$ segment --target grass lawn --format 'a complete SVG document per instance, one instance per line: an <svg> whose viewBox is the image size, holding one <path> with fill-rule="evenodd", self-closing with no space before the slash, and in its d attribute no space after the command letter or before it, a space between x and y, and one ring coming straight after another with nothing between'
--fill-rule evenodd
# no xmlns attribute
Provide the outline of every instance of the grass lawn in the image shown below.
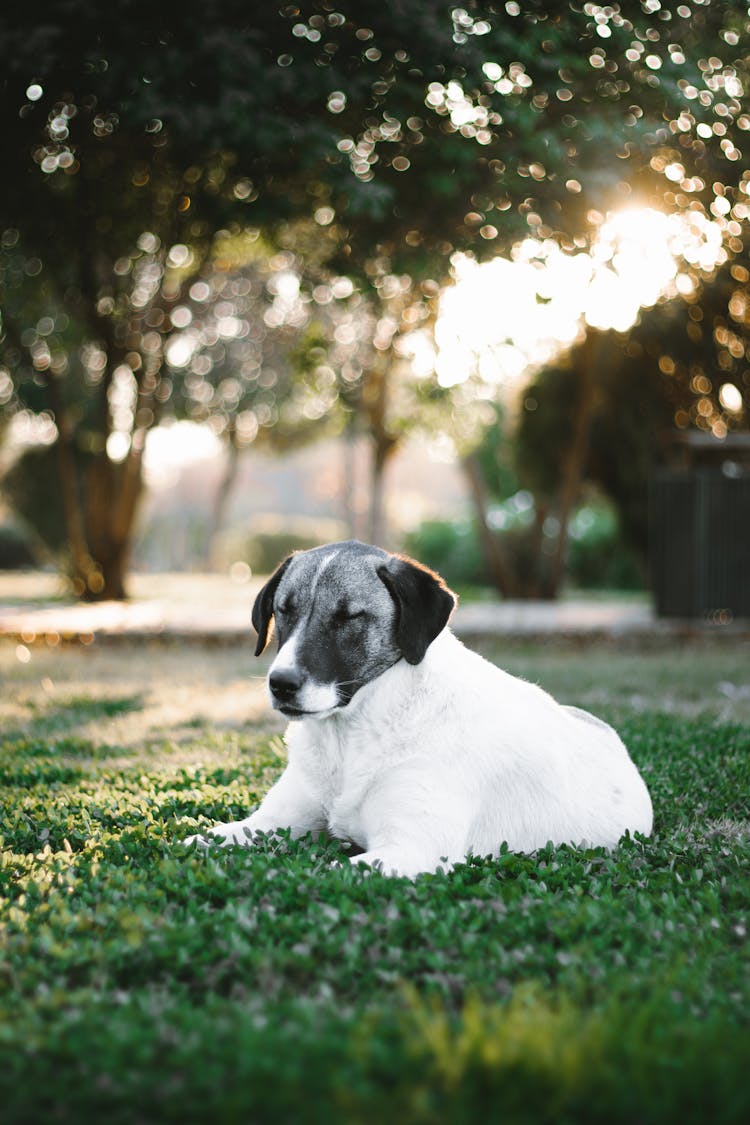
<svg viewBox="0 0 750 1125"><path fill-rule="evenodd" d="M647 652L517 646L502 655L503 665L616 722L653 793L657 821L652 839L627 840L613 853L562 848L480 861L412 883L335 865L338 845L276 839L257 849L192 854L178 840L213 820L236 818L257 801L284 765L280 728L264 705L263 662L254 661L248 647L144 645L57 649L0 644L0 784L0 1119L3 1123L70 1122L407 1123L717 1123L750 1121L750 650L742 643Z"/></svg>

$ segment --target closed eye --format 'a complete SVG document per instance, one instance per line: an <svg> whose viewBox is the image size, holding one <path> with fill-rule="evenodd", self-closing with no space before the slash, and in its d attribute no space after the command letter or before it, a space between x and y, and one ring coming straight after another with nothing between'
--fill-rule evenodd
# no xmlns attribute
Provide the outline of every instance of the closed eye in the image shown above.
<svg viewBox="0 0 750 1125"><path fill-rule="evenodd" d="M366 617L367 610L356 610L340 609L334 614L333 619L336 624L342 624Z"/></svg>

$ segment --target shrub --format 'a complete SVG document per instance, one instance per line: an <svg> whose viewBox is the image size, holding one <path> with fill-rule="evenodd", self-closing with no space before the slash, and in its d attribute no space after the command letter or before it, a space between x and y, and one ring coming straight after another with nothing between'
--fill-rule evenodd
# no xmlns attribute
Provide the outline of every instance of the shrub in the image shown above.
<svg viewBox="0 0 750 1125"><path fill-rule="evenodd" d="M0 524L0 570L9 570L31 568L37 565L38 561L27 538L16 524L12 523Z"/></svg>
<svg viewBox="0 0 750 1125"><path fill-rule="evenodd" d="M446 521L433 520L424 522L404 538L404 551L425 565L439 572L448 584L455 589L487 585L488 581L479 543L473 524L469 521Z"/></svg>
<svg viewBox="0 0 750 1125"><path fill-rule="evenodd" d="M217 552L220 565L223 569L238 561L247 563L255 574L270 574L282 559L295 551L305 550L345 538L346 534L341 524L334 520L297 517L258 517L249 528L233 529L224 533L220 539Z"/></svg>
<svg viewBox="0 0 750 1125"><path fill-rule="evenodd" d="M614 512L605 505L587 505L578 510L571 522L568 550L567 584L579 589L607 589L634 590L643 588L643 578L632 553L623 542ZM449 585L457 589L487 586L492 584L484 562L475 523L466 521L427 521L404 538L404 550L440 573ZM538 534L531 520L531 509L513 504L515 497L492 510L489 518L499 526L495 533L501 543L513 573L520 575L530 575L539 569Z"/></svg>
<svg viewBox="0 0 750 1125"><path fill-rule="evenodd" d="M589 505L579 509L571 522L568 550L568 582L579 589L598 589L639 590L644 588L644 576L631 549L626 545L620 531L614 510L606 505Z"/></svg>

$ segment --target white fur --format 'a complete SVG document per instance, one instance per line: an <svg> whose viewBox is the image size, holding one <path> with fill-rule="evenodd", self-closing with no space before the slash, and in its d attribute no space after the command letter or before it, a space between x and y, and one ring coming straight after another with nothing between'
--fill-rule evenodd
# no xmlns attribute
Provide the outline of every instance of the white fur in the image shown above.
<svg viewBox="0 0 750 1125"><path fill-rule="evenodd" d="M513 851L530 852L549 842L612 846L627 832L651 833L652 809L648 790L614 729L584 711L563 706L538 687L507 674L463 646L446 627L428 649L422 662L413 666L402 660L358 691L346 707L288 726L289 763L256 812L240 822L215 826L210 833L225 842L252 843L253 832L289 828L294 836L325 830L366 849L351 862L380 866L386 872L412 876L461 861L468 855L496 854L504 841Z"/></svg>
<svg viewBox="0 0 750 1125"><path fill-rule="evenodd" d="M273 661L269 671L269 675L276 671L292 669L296 666L298 643L298 638L296 632L282 645Z"/></svg>

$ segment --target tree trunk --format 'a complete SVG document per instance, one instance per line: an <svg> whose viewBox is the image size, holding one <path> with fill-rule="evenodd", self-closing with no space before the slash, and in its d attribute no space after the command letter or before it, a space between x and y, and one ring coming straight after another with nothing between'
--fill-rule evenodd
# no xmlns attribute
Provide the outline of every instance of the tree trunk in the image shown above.
<svg viewBox="0 0 750 1125"><path fill-rule="evenodd" d="M544 550L545 541L544 526L549 514L548 504L543 500L536 500L535 505L532 547L532 556L536 561L533 573L529 578L526 597L544 600L554 600L555 594L551 589L549 569L549 557Z"/></svg>
<svg viewBox="0 0 750 1125"><path fill-rule="evenodd" d="M369 542L377 546L384 546L387 542L388 531L385 504L385 471L390 460L398 445L398 440L383 433L378 434L372 433L373 445L370 484L370 499L368 533Z"/></svg>
<svg viewBox="0 0 750 1125"><path fill-rule="evenodd" d="M493 584L504 597L509 598L517 597L519 592L518 583L495 535L487 520L487 492L479 461L475 454L470 454L462 459L462 465L469 487L470 494L474 505L482 551L487 570Z"/></svg>
<svg viewBox="0 0 750 1125"><path fill-rule="evenodd" d="M149 430L158 423L161 412L155 396L161 364L161 357L151 355L138 384L137 408L135 412L135 423L127 456L122 464L114 464L106 453L107 438L111 432L111 417L108 408L102 415L106 429L102 437L104 448L95 462L96 471L89 482L90 512L89 539L101 572L101 590L95 594L95 600L125 600L127 596L125 580L129 563L133 535L138 509L143 492L143 458ZM139 415L149 419L146 423L138 424Z"/></svg>
<svg viewBox="0 0 750 1125"><path fill-rule="evenodd" d="M557 597L565 574L567 556L569 523L574 505L579 495L589 449L589 442L596 400L596 375L602 349L603 334L590 329L582 346L582 358L578 400L572 439L562 466L562 478L559 496L559 528L550 567L548 586L550 597Z"/></svg>
<svg viewBox="0 0 750 1125"><path fill-rule="evenodd" d="M86 475L87 495L87 520L88 536L99 573L97 588L84 593L86 600L124 600L127 596L125 581L137 508L142 492L142 452L146 434L133 434L133 447L124 464L114 464L104 451L92 460Z"/></svg>
<svg viewBox="0 0 750 1125"><path fill-rule="evenodd" d="M82 507L79 468L74 448L71 421L61 392L54 375L48 375L47 382L50 400L58 431L57 448L59 483L70 555L69 574L74 593L80 598L96 597L103 584L101 572L91 555L88 544Z"/></svg>
<svg viewBox="0 0 750 1125"><path fill-rule="evenodd" d="M108 561L108 571L105 575L105 586L109 586L111 598L126 599L125 576L129 562L137 513L143 493L143 458L148 429L143 427L135 430L132 439L130 451L125 461L117 499L110 527L111 550Z"/></svg>
<svg viewBox="0 0 750 1125"><path fill-rule="evenodd" d="M102 589L95 597L88 600L107 601L111 600L122 601L128 598L125 581L129 560L129 552L130 542L113 544L110 552L101 562Z"/></svg>
<svg viewBox="0 0 750 1125"><path fill-rule="evenodd" d="M215 571L219 570L218 553L218 536L224 527L230 494L237 478L239 467L239 449L235 425L231 424L227 435L226 458L224 469L216 494L210 517L204 561L209 570Z"/></svg>
<svg viewBox="0 0 750 1125"><path fill-rule="evenodd" d="M346 426L342 438L342 470L341 493L342 514L349 538L355 539L359 537L359 522L356 507L356 493L357 433L353 414Z"/></svg>
<svg viewBox="0 0 750 1125"><path fill-rule="evenodd" d="M399 438L390 431L388 423L388 412L390 392L390 356L384 354L377 356L367 372L363 388L362 403L372 445L372 459L371 463L368 532L369 541L375 545L383 546L386 542L387 532L385 506L385 472L387 464L398 445Z"/></svg>

